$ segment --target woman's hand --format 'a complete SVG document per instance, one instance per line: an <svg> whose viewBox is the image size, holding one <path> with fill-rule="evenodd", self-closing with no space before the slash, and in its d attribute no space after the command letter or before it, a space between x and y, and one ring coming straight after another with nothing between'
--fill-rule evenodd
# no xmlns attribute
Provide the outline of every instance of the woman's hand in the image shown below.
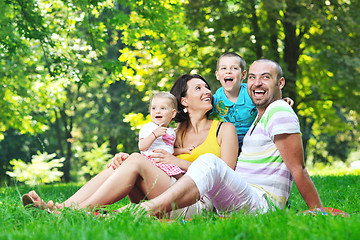
<svg viewBox="0 0 360 240"><path fill-rule="evenodd" d="M172 155L178 156L176 155L185 154L192 154L192 152L191 151L196 148L195 147L193 144L193 146L185 148L181 148L175 147L174 150L174 154Z"/></svg>
<svg viewBox="0 0 360 240"><path fill-rule="evenodd" d="M186 171L191 164L191 162L178 158L172 154L162 149L158 149L154 150L150 157L152 158L154 162L164 164L173 164L177 166Z"/></svg>
<svg viewBox="0 0 360 240"><path fill-rule="evenodd" d="M121 152L119 153L117 153L110 161L107 166L107 168L111 168L115 169L119 167L122 163L124 161L129 157L129 154Z"/></svg>
<svg viewBox="0 0 360 240"><path fill-rule="evenodd" d="M157 149L155 150L154 150L150 157L157 163L160 163L169 164L173 162L171 160L176 157L163 149Z"/></svg>

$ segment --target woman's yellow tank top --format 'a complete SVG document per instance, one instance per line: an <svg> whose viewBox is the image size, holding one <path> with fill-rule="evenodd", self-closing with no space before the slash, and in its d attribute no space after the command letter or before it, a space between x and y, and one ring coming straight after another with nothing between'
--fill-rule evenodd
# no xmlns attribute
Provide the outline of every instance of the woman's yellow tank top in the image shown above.
<svg viewBox="0 0 360 240"><path fill-rule="evenodd" d="M216 134L217 128L219 121L213 120L212 124L209 131L208 135L206 139L203 143L192 150L192 154L183 154L177 155L177 157L182 159L191 162L195 161L199 156L204 154L207 153L211 153L219 157L220 159L220 147L218 143ZM182 138L183 139L185 132Z"/></svg>

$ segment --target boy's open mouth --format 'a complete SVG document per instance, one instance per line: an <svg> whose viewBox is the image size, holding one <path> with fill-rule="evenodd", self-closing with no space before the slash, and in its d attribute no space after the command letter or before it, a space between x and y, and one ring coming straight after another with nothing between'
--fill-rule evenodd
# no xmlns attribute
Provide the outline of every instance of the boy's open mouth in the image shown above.
<svg viewBox="0 0 360 240"><path fill-rule="evenodd" d="M163 117L161 116L155 116L156 119L161 119Z"/></svg>
<svg viewBox="0 0 360 240"><path fill-rule="evenodd" d="M233 80L233 78L229 77L227 77L224 79L225 83L230 82L234 81Z"/></svg>

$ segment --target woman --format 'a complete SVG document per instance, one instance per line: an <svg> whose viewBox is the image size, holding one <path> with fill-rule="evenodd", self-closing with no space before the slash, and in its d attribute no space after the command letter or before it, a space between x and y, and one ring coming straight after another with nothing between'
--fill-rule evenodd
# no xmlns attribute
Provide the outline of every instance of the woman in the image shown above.
<svg viewBox="0 0 360 240"><path fill-rule="evenodd" d="M170 163L178 166L186 171L192 162L199 156L205 153L212 153L220 157L229 166L234 169L236 164L237 156L237 137L235 127L230 123L225 123L221 124L217 121L210 120L208 116L212 109L212 96L210 88L205 79L198 75L191 75L185 74L176 80L170 92L177 98L178 104L178 111L174 121L181 123L177 136L175 146L179 148L192 149L189 154L181 154L176 157L163 150L156 150L152 157L157 158L159 163ZM77 208L92 208L99 206L108 205L118 201L128 195L131 202L138 203L142 200L155 198L171 186L176 180L165 173L154 165L144 157L138 153L134 153L130 155L123 153L119 153L112 158L107 169L97 175L87 183L71 197L61 204L56 204L56 208L68 207ZM47 204L33 191L23 196L24 204L34 203L37 207L54 209L54 205L51 200ZM198 206L197 211L202 208Z"/></svg>

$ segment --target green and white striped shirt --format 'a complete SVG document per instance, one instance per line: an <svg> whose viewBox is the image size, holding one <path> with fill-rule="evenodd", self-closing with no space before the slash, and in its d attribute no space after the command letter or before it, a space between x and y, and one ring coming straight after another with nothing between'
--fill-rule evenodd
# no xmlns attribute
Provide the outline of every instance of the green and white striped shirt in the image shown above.
<svg viewBox="0 0 360 240"><path fill-rule="evenodd" d="M274 135L300 133L300 127L298 118L294 111L287 103L282 100L278 100L270 104L257 124L255 120L245 136L241 154L238 159L236 170L249 184L262 189L267 193L278 207L283 208L289 196L293 179L289 170L285 164L274 142Z"/></svg>

